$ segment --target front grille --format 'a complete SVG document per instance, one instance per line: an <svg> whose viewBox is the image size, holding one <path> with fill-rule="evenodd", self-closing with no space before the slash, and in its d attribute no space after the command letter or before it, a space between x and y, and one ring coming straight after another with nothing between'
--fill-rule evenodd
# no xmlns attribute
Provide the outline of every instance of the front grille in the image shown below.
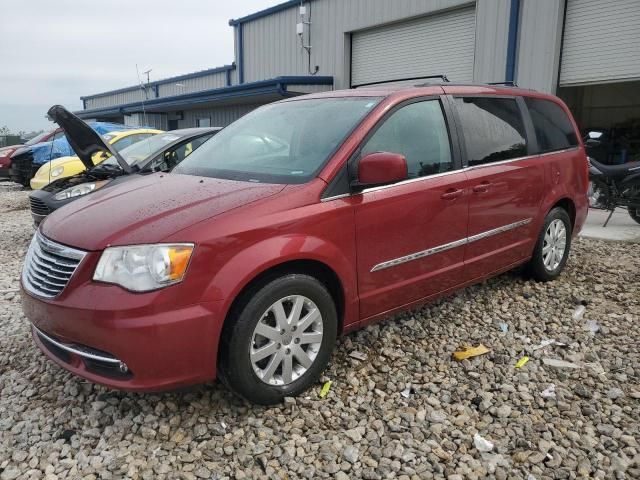
<svg viewBox="0 0 640 480"><path fill-rule="evenodd" d="M22 274L22 279L25 289L34 295L46 298L54 298L62 292L86 253L54 242L46 238L37 231L32 240L25 259Z"/></svg>
<svg viewBox="0 0 640 480"><path fill-rule="evenodd" d="M31 212L36 215L45 216L51 212L49 207L40 199L29 196Z"/></svg>

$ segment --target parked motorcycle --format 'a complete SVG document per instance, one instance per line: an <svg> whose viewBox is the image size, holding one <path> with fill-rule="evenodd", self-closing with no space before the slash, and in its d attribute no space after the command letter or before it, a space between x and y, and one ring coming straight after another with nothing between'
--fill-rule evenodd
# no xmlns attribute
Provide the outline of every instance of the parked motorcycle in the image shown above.
<svg viewBox="0 0 640 480"><path fill-rule="evenodd" d="M588 195L590 207L611 211L604 225L606 227L615 209L619 207L625 207L633 220L640 224L640 160L617 165L608 165L598 162L589 155L589 186ZM602 132L589 132L585 141L588 152L590 147L597 147Z"/></svg>

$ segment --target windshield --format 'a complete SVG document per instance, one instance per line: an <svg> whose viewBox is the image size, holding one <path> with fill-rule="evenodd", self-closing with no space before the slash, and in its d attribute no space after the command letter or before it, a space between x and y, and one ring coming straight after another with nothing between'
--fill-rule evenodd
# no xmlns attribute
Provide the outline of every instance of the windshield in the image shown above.
<svg viewBox="0 0 640 480"><path fill-rule="evenodd" d="M38 143L41 143L45 137L46 137L51 133L49 132L44 132L42 133L37 135L33 138L25 143L26 146L29 146L34 145Z"/></svg>
<svg viewBox="0 0 640 480"><path fill-rule="evenodd" d="M141 166L140 164L147 160L153 154L154 154L165 146L181 138L179 135L168 133L154 135L122 149L118 152L130 166ZM118 164L115 158L112 157L103 163L110 165L118 165Z"/></svg>
<svg viewBox="0 0 640 480"><path fill-rule="evenodd" d="M278 183L303 183L311 179L370 110L377 105L380 99L371 97L351 97L299 100L268 105L255 110L228 126L194 152L172 171L177 173L255 182Z"/></svg>

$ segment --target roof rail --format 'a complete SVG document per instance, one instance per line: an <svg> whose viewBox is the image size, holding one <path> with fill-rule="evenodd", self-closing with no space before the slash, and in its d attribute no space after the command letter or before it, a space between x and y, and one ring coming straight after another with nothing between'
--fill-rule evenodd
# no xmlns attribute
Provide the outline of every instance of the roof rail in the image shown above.
<svg viewBox="0 0 640 480"><path fill-rule="evenodd" d="M416 77L404 78L400 78L389 80L380 81L364 83L365 84L352 85L352 88L368 86L383 84L400 82L418 80L434 79L436 78L440 79L444 82L450 82L446 75L442 74L440 75L433 75ZM428 84L421 85L416 86L423 86Z"/></svg>
<svg viewBox="0 0 640 480"><path fill-rule="evenodd" d="M488 82L485 84L490 85L502 85L509 86L518 87L518 86L515 81L502 81L500 82Z"/></svg>

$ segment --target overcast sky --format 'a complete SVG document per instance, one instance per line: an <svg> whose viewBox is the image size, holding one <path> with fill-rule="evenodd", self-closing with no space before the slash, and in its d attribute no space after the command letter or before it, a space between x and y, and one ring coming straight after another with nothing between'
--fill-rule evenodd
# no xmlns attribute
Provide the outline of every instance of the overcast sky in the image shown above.
<svg viewBox="0 0 640 480"><path fill-rule="evenodd" d="M238 18L282 2L279 0L100 0L0 0L1 23L0 36L0 127L6 124L12 131L42 129L54 126L43 116L52 104L61 104L72 110L82 109L80 96L137 84L136 63L141 71L151 68L151 81L231 63L234 59L233 30L228 24L229 18Z"/></svg>

